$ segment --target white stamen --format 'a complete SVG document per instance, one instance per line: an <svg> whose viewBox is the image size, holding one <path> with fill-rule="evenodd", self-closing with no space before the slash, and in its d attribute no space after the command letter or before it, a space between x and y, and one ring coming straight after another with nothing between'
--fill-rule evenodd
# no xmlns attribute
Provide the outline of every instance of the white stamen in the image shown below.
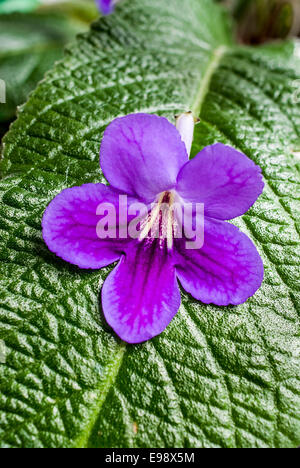
<svg viewBox="0 0 300 468"><path fill-rule="evenodd" d="M189 157L190 155L193 140L195 121L195 119L192 112L186 112L181 114L176 117L176 127L180 134L182 140L185 144L188 155Z"/></svg>

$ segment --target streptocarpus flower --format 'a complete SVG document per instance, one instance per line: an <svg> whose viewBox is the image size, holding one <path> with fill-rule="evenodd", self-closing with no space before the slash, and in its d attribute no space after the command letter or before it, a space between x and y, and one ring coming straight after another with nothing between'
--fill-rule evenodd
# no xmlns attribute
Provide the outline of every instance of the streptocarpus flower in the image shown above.
<svg viewBox="0 0 300 468"><path fill-rule="evenodd" d="M251 207L263 190L261 171L247 156L232 148L219 143L206 147L190 161L188 155L191 143L191 116L179 120L176 128L166 118L144 114L134 114L114 120L105 131L101 145L100 160L103 172L110 185L89 184L64 190L52 201L46 210L42 222L44 239L51 251L65 260L82 268L98 269L117 261L117 265L107 278L102 289L102 306L107 321L121 339L130 343L142 342L159 334L165 329L179 309L180 301L179 280L184 289L199 301L221 305L235 305L245 302L260 287L263 277L263 266L262 261L252 241L235 226L224 221L242 215ZM204 241L199 248L188 248L189 230L178 236L178 219L173 206L185 208L189 203L204 204ZM98 236L100 214L99 207L114 208L115 225L110 227L116 236ZM133 220L130 206L134 203L143 203L147 210L141 215L137 236L124 235L124 229ZM192 229L197 223L198 211L191 210ZM153 231L155 223L158 229ZM160 211L161 204L165 209Z"/></svg>
<svg viewBox="0 0 300 468"><path fill-rule="evenodd" d="M119 0L96 0L96 2L98 6L99 9L103 15L107 15L112 13L114 9L115 5Z"/></svg>

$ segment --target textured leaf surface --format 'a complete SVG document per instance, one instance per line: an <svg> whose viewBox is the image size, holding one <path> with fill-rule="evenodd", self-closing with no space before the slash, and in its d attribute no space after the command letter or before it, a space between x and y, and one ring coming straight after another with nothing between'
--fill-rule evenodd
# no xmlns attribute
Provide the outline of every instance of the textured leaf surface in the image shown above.
<svg viewBox="0 0 300 468"><path fill-rule="evenodd" d="M63 15L59 16L52 14L41 14L37 13L27 14L17 14L4 15L0 16L0 79L5 81L6 85L6 104L0 104L0 122L11 119L16 114L16 106L24 103L27 98L29 93L43 77L45 73L53 66L54 62L62 58L64 45L83 29L83 25L77 21L74 21Z"/></svg>
<svg viewBox="0 0 300 468"><path fill-rule="evenodd" d="M116 14L95 24L90 34L79 39L33 94L6 137L2 165L0 224L1 244L0 337L6 344L6 364L0 365L0 437L2 447L25 447L295 447L300 444L299 341L299 236L297 232L299 176L293 142L299 137L300 111L296 101L294 83L299 76L292 44L257 49L237 48L231 45L224 17L210 1L186 0L159 1L130 0L124 2ZM250 211L236 222L255 242L264 260L265 280L257 294L242 306L223 308L203 305L182 292L182 307L163 335L141 345L128 346L116 339L103 321L99 303L99 288L110 269L94 272L81 271L53 257L41 239L41 216L48 202L63 188L86 182L104 180L98 166L99 145L106 125L116 116L138 111L158 113L173 119L174 114L191 108L200 112L202 121L197 127L193 155L200 148L215 141L227 142L239 148L262 167L266 183L265 193Z"/></svg>

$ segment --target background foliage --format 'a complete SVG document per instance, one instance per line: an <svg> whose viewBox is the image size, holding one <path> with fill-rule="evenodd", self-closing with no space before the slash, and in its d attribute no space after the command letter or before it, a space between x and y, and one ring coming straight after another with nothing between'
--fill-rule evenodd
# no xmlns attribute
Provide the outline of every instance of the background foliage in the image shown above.
<svg viewBox="0 0 300 468"><path fill-rule="evenodd" d="M46 71L51 68L54 63L62 57L64 45L74 37L76 33L81 32L99 15L94 0L0 0L0 17L2 53L0 55L0 79L4 79L7 84L7 104L0 107L0 140L8 128L9 124L15 117L17 106L24 102L30 92L43 77ZM245 43L261 43L274 38L283 38L300 35L300 4L298 0L219 0L231 13L236 23L235 28L238 41Z"/></svg>
<svg viewBox="0 0 300 468"><path fill-rule="evenodd" d="M300 444L299 337L299 201L297 197L299 170L297 157L300 121L297 81L300 77L299 48L293 41L255 48L238 46L233 42L228 20L222 9L210 0L151 0L125 0L114 15L96 22L88 34L80 36L32 94L5 138L0 183L0 338L6 343L6 362L0 365L0 446L7 447L295 447ZM99 147L104 129L114 117L132 112L148 112L164 115L174 122L174 114L191 108L201 116L201 123L197 127L192 155L204 146L220 140L240 149L261 166L266 184L265 192L250 211L234 222L252 238L264 260L265 276L263 286L245 305L224 308L203 305L182 291L182 307L163 335L143 344L130 347L119 341L103 321L98 291L111 268L95 272L82 271L59 260L48 251L41 238L41 217L49 201L65 187L88 182L105 181L99 169Z"/></svg>
<svg viewBox="0 0 300 468"><path fill-rule="evenodd" d="M98 14L93 0L79 0L52 2L33 0L0 0L0 39L1 43L0 56L0 78L6 82L6 104L0 104L0 138L7 130L9 123L15 118L17 106L25 102L29 94L52 66L57 61L63 57L63 50L66 43L74 39L75 35L88 29L89 23L96 18Z"/></svg>

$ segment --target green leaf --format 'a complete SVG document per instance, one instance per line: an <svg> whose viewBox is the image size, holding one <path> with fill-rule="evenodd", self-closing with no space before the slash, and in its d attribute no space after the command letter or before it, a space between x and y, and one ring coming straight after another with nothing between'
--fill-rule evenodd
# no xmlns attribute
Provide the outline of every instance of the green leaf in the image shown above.
<svg viewBox="0 0 300 468"><path fill-rule="evenodd" d="M33 14L13 14L0 16L0 42L2 45L0 51L0 79L5 81L6 85L6 104L0 104L0 122L7 121L14 117L16 110L16 106L23 104L32 90L43 77L46 71L50 69L56 61L63 57L63 46L76 36L77 33L83 30L83 24L70 19L66 16L61 15L32 13Z"/></svg>
<svg viewBox="0 0 300 468"><path fill-rule="evenodd" d="M5 138L0 187L0 279L0 336L6 348L5 364L0 365L0 440L3 447L294 447L300 444L299 339L299 234L299 204L296 197L299 180L293 143L299 138L300 108L294 97L294 82L299 78L295 46L290 43L251 49L232 45L226 19L219 7L209 0L174 0L170 2L129 0L122 3L115 14L96 23L88 35L80 37L32 95ZM183 292L180 311L162 335L146 343L134 346L121 343L108 328L101 314L99 290L111 268L94 272L82 271L56 258L42 242L41 217L49 201L64 188L83 183L105 181L99 169L99 148L104 129L114 117L133 112L149 112L164 115L174 122L174 114L191 108L200 113L201 122L197 127L193 152L216 141L227 142L241 149L262 168L266 184L264 193L248 213L235 221L254 241L264 260L265 278L261 289L242 306L223 308L201 304Z"/></svg>
<svg viewBox="0 0 300 468"><path fill-rule="evenodd" d="M242 42L247 43L256 44L265 42L271 39L285 38L290 35L295 36L299 36L299 0L228 0L226 5L232 12L238 23L238 34Z"/></svg>

